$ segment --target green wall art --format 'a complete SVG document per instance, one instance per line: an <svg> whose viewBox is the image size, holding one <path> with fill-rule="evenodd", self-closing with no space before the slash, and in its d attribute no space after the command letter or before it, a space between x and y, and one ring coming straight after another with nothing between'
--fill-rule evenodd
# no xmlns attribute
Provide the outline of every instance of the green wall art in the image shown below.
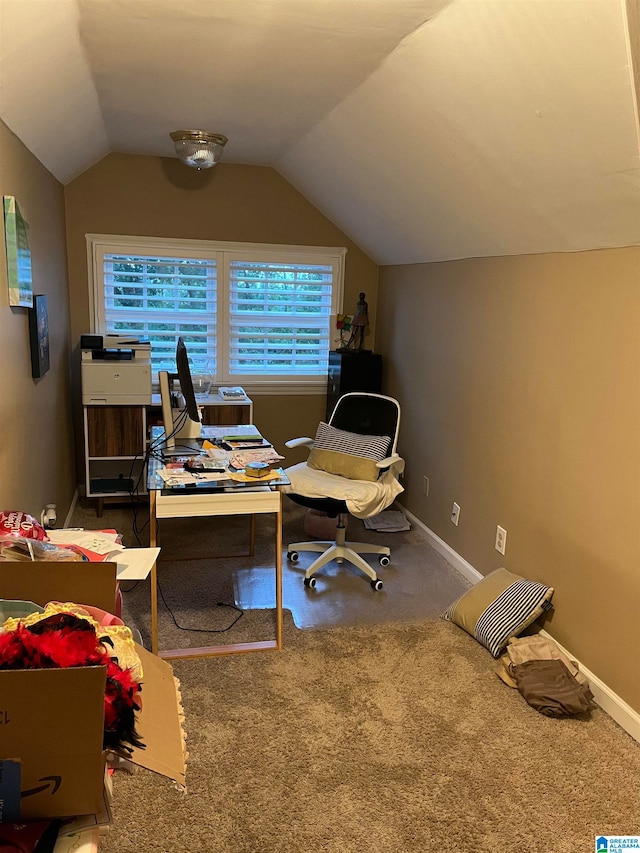
<svg viewBox="0 0 640 853"><path fill-rule="evenodd" d="M14 196L4 196L4 217L9 296L9 306L19 306L31 308L33 304L33 298L31 268L31 255L29 245L29 224L22 216Z"/></svg>

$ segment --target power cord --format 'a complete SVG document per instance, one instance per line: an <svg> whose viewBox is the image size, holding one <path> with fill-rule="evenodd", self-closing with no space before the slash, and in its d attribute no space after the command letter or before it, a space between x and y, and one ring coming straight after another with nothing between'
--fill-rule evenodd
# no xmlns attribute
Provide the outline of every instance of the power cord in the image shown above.
<svg viewBox="0 0 640 853"><path fill-rule="evenodd" d="M181 625L177 620L173 611L167 602L160 583L157 578L157 587L164 605L169 613L175 626L180 630L198 633L223 633L229 631L240 619L244 614L244 610L238 607L234 604L230 604L223 602L217 602L216 607L225 607L235 611L239 614L235 618L228 626L222 629L211 629L195 628ZM158 537L158 541L160 541L160 524L158 523L157 531Z"/></svg>
<svg viewBox="0 0 640 853"><path fill-rule="evenodd" d="M237 611L237 615L230 625L222 629L202 629L185 626L179 624L172 610L166 600L159 581L157 585L162 600L172 619L176 627L180 630L199 633L223 633L229 631L240 619L244 615L244 611L235 605L222 602L217 602L216 607L226 607L231 609Z"/></svg>
<svg viewBox="0 0 640 853"><path fill-rule="evenodd" d="M164 434L150 443L143 454L137 454L132 461L129 478L132 484L130 495L133 514L133 532L138 545L142 546L140 535L149 524L149 519L139 528L137 520L137 504L135 498L139 496L139 488L151 455L155 455L168 438L174 437L182 428L187 419L186 407L180 414L170 435L165 438ZM230 630L244 615L244 611L235 605L217 601L216 606L229 608L237 612L235 619L226 627L222 629L200 629L181 625L177 620L165 597L159 581L156 582L161 598L175 625L180 630L199 633L224 633ZM133 478L136 462L140 459L144 460L134 486ZM120 588L124 594L130 592L138 586L139 581L135 581L128 589Z"/></svg>
<svg viewBox="0 0 640 853"><path fill-rule="evenodd" d="M166 438L164 433L149 443L145 450L144 454L136 454L131 463L129 474L129 479L131 486L129 493L133 515L132 530L138 545L143 547L141 536L149 524L149 519L140 527L138 523L136 498L140 496L139 490L147 469L150 457L157 454L160 448L166 440L174 437L183 427L189 417L185 406L176 419L172 432ZM134 484L134 473L136 465L141 459L142 463L137 479Z"/></svg>

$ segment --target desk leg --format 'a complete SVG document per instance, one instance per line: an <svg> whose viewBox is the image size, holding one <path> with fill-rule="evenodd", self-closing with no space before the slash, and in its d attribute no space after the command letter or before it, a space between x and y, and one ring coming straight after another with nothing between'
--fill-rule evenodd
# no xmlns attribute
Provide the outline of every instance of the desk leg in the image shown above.
<svg viewBox="0 0 640 853"><path fill-rule="evenodd" d="M151 572L151 618L152 652L164 659L189 659L256 651L279 650L283 648L283 607L282 584L282 496L278 490L278 508L275 513L275 552L276 612L276 640L232 644L228 645L158 651L157 579L157 562L154 562ZM150 547L156 547L157 527L156 491L150 491ZM251 551L254 552L255 514L251 516Z"/></svg>
<svg viewBox="0 0 640 853"><path fill-rule="evenodd" d="M249 556L254 556L255 552L255 514L252 514L250 518L250 537Z"/></svg>
<svg viewBox="0 0 640 853"><path fill-rule="evenodd" d="M276 558L276 646L278 650L282 649L283 643L282 576L282 496L280 491L278 491L279 501L279 507L276 516L276 534L275 538Z"/></svg>
<svg viewBox="0 0 640 853"><path fill-rule="evenodd" d="M157 561L154 561L151 571L150 583L151 587L151 634L152 650L153 654L158 654L158 625L157 602ZM156 506L156 490L150 491L150 510L149 523L150 547L156 547L157 531Z"/></svg>

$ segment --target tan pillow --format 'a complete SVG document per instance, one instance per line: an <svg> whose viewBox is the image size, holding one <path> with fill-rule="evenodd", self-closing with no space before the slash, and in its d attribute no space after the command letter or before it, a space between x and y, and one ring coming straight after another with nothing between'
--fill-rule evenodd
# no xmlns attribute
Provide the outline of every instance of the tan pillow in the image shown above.
<svg viewBox="0 0 640 853"><path fill-rule="evenodd" d="M338 429L322 422L318 426L314 443L307 460L307 467L355 480L377 481L380 472L376 462L386 458L391 441L388 436L363 435Z"/></svg>
<svg viewBox="0 0 640 853"><path fill-rule="evenodd" d="M541 583L525 579L508 571L503 567L489 574L464 594L442 614L442 618L455 623L488 649L494 657L498 657L510 638L517 636L536 620L544 611L550 609L554 589Z"/></svg>

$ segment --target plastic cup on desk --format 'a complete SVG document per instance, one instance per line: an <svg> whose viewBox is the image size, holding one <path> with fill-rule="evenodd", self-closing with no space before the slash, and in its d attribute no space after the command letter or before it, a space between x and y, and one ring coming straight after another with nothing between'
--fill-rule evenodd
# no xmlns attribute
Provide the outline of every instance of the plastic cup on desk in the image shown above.
<svg viewBox="0 0 640 853"><path fill-rule="evenodd" d="M210 393L212 385L212 378L207 375L199 375L195 374L192 378L194 393L197 400L202 400L207 398Z"/></svg>

